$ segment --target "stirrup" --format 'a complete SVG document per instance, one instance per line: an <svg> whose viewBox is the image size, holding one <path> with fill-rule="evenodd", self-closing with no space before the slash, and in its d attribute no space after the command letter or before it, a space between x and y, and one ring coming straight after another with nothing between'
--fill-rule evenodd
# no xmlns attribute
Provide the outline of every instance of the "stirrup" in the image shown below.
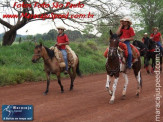
<svg viewBox="0 0 163 122"><path fill-rule="evenodd" d="M67 69L66 71L65 69L64 74L67 75L68 73Z"/></svg>

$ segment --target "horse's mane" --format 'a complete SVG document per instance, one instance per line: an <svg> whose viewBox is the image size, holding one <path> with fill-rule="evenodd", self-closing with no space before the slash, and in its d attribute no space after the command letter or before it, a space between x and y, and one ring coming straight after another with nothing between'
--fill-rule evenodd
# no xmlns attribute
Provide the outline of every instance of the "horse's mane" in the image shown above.
<svg viewBox="0 0 163 122"><path fill-rule="evenodd" d="M144 43L140 41L136 40L133 41L136 42L141 45L144 45Z"/></svg>
<svg viewBox="0 0 163 122"><path fill-rule="evenodd" d="M156 42L151 39L149 39L149 49L154 49L156 46Z"/></svg>
<svg viewBox="0 0 163 122"><path fill-rule="evenodd" d="M116 34L112 34L114 35L111 35L110 39L111 37L111 39L116 38L119 36Z"/></svg>
<svg viewBox="0 0 163 122"><path fill-rule="evenodd" d="M138 46L140 48L146 48L145 44L143 42L136 40L134 40L133 43L134 46ZM137 44L136 45L136 43L137 43Z"/></svg>
<svg viewBox="0 0 163 122"><path fill-rule="evenodd" d="M44 46L44 48L45 48L47 52L49 57L52 59L55 55L53 50L51 50L48 48Z"/></svg>

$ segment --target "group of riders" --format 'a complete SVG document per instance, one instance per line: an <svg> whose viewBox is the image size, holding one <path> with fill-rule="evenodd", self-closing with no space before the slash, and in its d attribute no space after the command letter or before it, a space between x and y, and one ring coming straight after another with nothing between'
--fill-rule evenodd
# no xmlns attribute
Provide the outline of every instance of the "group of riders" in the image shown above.
<svg viewBox="0 0 163 122"><path fill-rule="evenodd" d="M162 48L161 40L163 44L163 39L160 32L158 31L158 27L154 27L153 29L153 33L149 36L151 37L148 37L148 33L144 33L144 38L143 36L142 41L146 47L148 44L149 39L151 39L159 46L160 50L161 53L163 51Z"/></svg>
<svg viewBox="0 0 163 122"><path fill-rule="evenodd" d="M131 27L132 23L130 19L127 17L122 18L124 19L120 19L120 26L119 26L117 31L116 34L120 36L120 40L119 47L121 47L123 51L124 50L127 62L127 69L130 70L132 66L132 50L130 44L130 42L134 40L135 33L133 28ZM69 41L68 36L63 32L67 29L64 28L66 27L61 26L57 27L58 31L57 41L56 39L57 44L54 46L57 46L60 51L62 52L63 56L66 66L65 70L65 74L67 74L68 70L68 66L67 53L65 47L67 45L69 45ZM147 41L150 39L156 43L160 48L160 52L162 52L163 51L161 43L161 40L163 43L163 39L160 32L158 31L158 27L154 27L153 29L153 33L152 33L149 38L147 33L144 33L144 38L143 36L142 41L146 46Z"/></svg>

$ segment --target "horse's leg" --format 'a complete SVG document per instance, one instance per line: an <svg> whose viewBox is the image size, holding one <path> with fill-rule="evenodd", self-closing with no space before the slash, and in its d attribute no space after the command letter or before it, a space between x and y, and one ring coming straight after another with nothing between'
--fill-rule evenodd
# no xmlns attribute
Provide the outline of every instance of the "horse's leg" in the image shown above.
<svg viewBox="0 0 163 122"><path fill-rule="evenodd" d="M69 70L69 74L71 79L70 90L70 91L73 90L73 85L74 87L73 83L76 77L76 68L74 67L73 66L72 71L73 72L72 74L70 68Z"/></svg>
<svg viewBox="0 0 163 122"><path fill-rule="evenodd" d="M64 91L63 87L61 83L60 77L60 73L57 74L58 84L59 84L61 89L61 93L65 92Z"/></svg>
<svg viewBox="0 0 163 122"><path fill-rule="evenodd" d="M140 90L142 87L142 82L141 71L139 71L137 76L135 75L136 78L138 82L136 95L139 96L140 92Z"/></svg>
<svg viewBox="0 0 163 122"><path fill-rule="evenodd" d="M149 68L149 60L150 60L149 56L146 56L145 61L145 67L148 74L150 74L149 70L148 66Z"/></svg>
<svg viewBox="0 0 163 122"><path fill-rule="evenodd" d="M144 68L146 68L146 56L144 56Z"/></svg>
<svg viewBox="0 0 163 122"><path fill-rule="evenodd" d="M50 72L46 72L47 82L47 87L45 93L44 91L44 95L48 95L47 94L49 90L50 78Z"/></svg>
<svg viewBox="0 0 163 122"><path fill-rule="evenodd" d="M128 85L128 78L126 73L123 73L123 76L125 80L125 82L122 94L122 96L123 94L122 99L125 99L127 87Z"/></svg>
<svg viewBox="0 0 163 122"><path fill-rule="evenodd" d="M156 60L155 61L155 56L157 55L153 54L152 55L151 59L152 57L152 68L151 73L154 73Z"/></svg>
<svg viewBox="0 0 163 122"><path fill-rule="evenodd" d="M139 57L138 61L133 64L133 66L134 74L136 78L138 83L137 88L136 95L139 96L140 90L141 87L142 89L142 83L141 70L140 72L141 68L141 62Z"/></svg>
<svg viewBox="0 0 163 122"><path fill-rule="evenodd" d="M109 88L111 82L110 77L111 76L107 75L106 86L106 88L110 95L112 95L112 92Z"/></svg>
<svg viewBox="0 0 163 122"><path fill-rule="evenodd" d="M114 83L112 88L113 90L112 96L110 100L110 104L113 104L115 99L115 93L118 81L119 77L117 77L114 79Z"/></svg>

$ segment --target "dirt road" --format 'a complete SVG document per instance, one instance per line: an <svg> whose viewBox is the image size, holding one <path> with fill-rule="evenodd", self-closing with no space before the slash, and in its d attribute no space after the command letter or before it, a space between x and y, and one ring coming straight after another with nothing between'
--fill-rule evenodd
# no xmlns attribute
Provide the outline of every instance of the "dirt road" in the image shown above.
<svg viewBox="0 0 163 122"><path fill-rule="evenodd" d="M147 75L143 69L142 73L143 81L143 89L141 94L139 98L135 96L137 83L133 74L132 73L128 76L129 78L129 84L128 86L126 100L121 100L122 92L124 80L121 74L117 87L115 103L113 105L109 104L110 97L108 93L105 89L106 78L106 74L100 74L96 75L86 76L82 78L77 78L74 84L74 90L69 92L70 79L63 79L62 82L65 92L60 94L60 88L57 81L51 81L49 93L47 96L44 96L43 93L46 87L46 82L36 82L20 84L20 85L0 87L0 106L8 104L15 105L19 105L26 104L34 106L34 122L154 122L155 120L155 96L154 98L155 92L155 75ZM161 121L163 122L163 101L161 98ZM161 84L163 87L163 72L161 75ZM0 121L3 121L1 117L2 112L0 109ZM163 88L161 88L161 93L163 93Z"/></svg>

